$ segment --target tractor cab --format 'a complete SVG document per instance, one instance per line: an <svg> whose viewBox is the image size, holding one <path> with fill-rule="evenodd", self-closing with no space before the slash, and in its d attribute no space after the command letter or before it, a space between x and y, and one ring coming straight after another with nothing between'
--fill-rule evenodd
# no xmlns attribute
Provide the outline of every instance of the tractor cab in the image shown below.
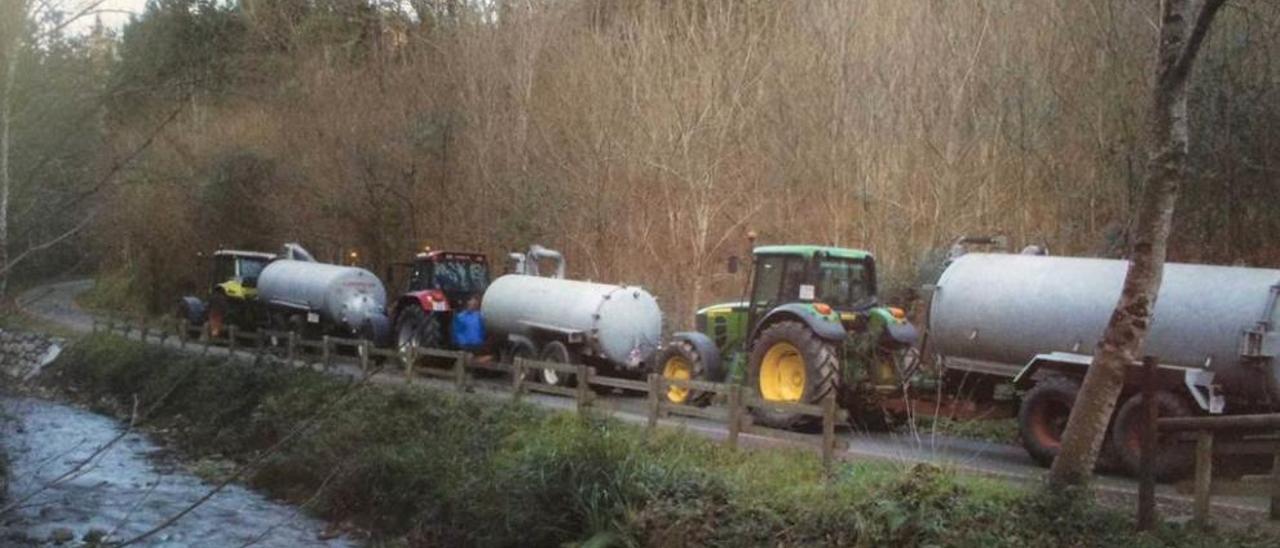
<svg viewBox="0 0 1280 548"><path fill-rule="evenodd" d="M244 299L253 296L256 292L258 278L265 266L276 258L274 254L259 252L231 250L219 250L213 253L210 278L212 291L225 293L230 298Z"/></svg>
<svg viewBox="0 0 1280 548"><path fill-rule="evenodd" d="M487 260L484 254L433 251L418 254L412 263L408 263L407 293L436 292L443 296L450 307L456 309L464 308L469 297L482 295L490 282Z"/></svg>

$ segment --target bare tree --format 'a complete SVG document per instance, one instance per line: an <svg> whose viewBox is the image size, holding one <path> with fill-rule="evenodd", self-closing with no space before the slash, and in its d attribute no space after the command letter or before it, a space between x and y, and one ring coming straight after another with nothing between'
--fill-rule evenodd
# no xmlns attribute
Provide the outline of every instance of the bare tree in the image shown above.
<svg viewBox="0 0 1280 548"><path fill-rule="evenodd" d="M14 0L6 3L0 12L0 63L3 63L3 87L0 91L0 269L7 270L9 262L8 252L9 242L8 226L9 222L8 216L10 199L11 177L10 152L11 148L14 91L19 58L27 22L28 0ZM8 277L7 273L0 273L0 298L6 293Z"/></svg>
<svg viewBox="0 0 1280 548"><path fill-rule="evenodd" d="M1066 427L1061 450L1051 469L1050 482L1053 486L1083 485L1089 480L1124 381L1125 370L1138 359L1147 334L1161 281L1174 208L1180 187L1186 177L1188 152L1187 88L1191 69L1212 21L1226 0L1206 0L1194 11L1192 0L1163 0L1156 71L1149 114L1148 136L1150 151L1146 180L1138 210L1129 268L1121 295L1089 369Z"/></svg>

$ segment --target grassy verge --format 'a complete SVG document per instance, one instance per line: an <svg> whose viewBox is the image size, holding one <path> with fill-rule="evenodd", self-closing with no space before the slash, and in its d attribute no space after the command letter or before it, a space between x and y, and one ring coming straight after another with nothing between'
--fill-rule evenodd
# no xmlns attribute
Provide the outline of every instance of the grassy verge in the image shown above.
<svg viewBox="0 0 1280 548"><path fill-rule="evenodd" d="M567 544L656 546L853 545L1023 546L1272 544L1268 539L1195 533L1170 526L1152 534L1134 535L1129 517L1083 504L1054 500L997 481L957 475L931 466L904 467L888 463L845 464L828 480L812 454L786 451L736 452L677 432L653 433L605 419L587 419L450 393L369 386L353 392L349 383L311 372L226 364L102 336L90 336L66 351L44 380L71 389L99 408L121 411L139 402L153 431L163 432L195 462L217 455L240 461L268 454L247 482L277 497L307 504L314 513L333 521L353 521L387 543L418 545L550 546ZM341 401L311 429L275 452L264 453L320 408Z"/></svg>

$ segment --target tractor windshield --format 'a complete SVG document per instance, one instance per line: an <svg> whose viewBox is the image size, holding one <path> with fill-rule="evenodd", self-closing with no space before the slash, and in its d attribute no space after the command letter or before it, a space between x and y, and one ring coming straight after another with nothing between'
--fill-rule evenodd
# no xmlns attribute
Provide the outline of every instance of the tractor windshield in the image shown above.
<svg viewBox="0 0 1280 548"><path fill-rule="evenodd" d="M239 269L238 278L244 283L248 285L255 285L262 271L266 265L266 260L251 258L241 258L239 261Z"/></svg>
<svg viewBox="0 0 1280 548"><path fill-rule="evenodd" d="M815 298L836 308L846 310L865 306L866 302L874 296L874 287L871 270L864 261L848 259L823 258L818 261L818 277Z"/></svg>
<svg viewBox="0 0 1280 548"><path fill-rule="evenodd" d="M487 286L488 280L487 266L483 262L465 261L442 261L435 264L432 275L435 287L449 294L470 294L483 292Z"/></svg>

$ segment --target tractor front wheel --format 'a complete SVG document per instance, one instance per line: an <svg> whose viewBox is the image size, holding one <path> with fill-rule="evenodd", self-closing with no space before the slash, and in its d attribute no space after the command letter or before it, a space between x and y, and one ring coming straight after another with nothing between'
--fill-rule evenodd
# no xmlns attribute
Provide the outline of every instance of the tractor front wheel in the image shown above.
<svg viewBox="0 0 1280 548"><path fill-rule="evenodd" d="M690 342L679 340L669 344L659 353L654 372L670 380L716 380L707 378L707 372L702 357ZM703 406L709 404L712 394L684 387L670 386L664 394L670 403Z"/></svg>
<svg viewBox="0 0 1280 548"><path fill-rule="evenodd" d="M766 402L818 404L826 397L835 397L839 381L840 364L836 348L829 342L820 338L806 325L797 321L782 321L767 328L754 343L748 370L748 382ZM776 409L752 408L757 423L774 428L795 429L811 426L820 420L816 417Z"/></svg>

